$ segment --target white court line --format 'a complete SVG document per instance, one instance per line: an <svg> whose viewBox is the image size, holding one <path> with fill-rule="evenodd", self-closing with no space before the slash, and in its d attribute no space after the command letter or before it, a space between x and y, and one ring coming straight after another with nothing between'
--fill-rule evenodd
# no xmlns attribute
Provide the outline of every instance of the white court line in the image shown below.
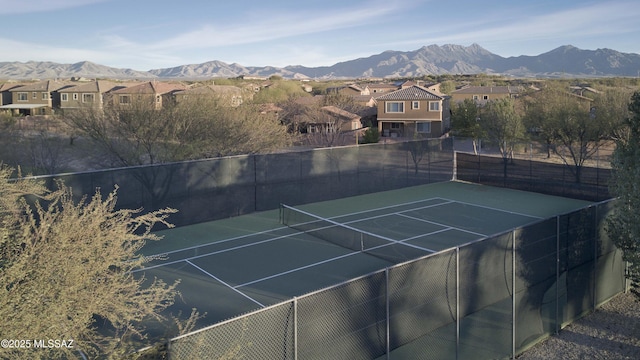
<svg viewBox="0 0 640 360"><path fill-rule="evenodd" d="M343 227L356 232L364 234L369 235L376 238L382 239L389 242L397 244L399 243L403 245L432 253L437 252L434 250L425 248L411 244L403 243L397 240L393 239L366 231L355 228L344 223L339 223L329 219L321 218L315 215L299 209L293 209L294 211L297 210L297 211L313 218L317 221L327 221L338 227L338 228ZM312 232L318 229L313 229L308 231L304 231L304 233ZM288 206L282 205L289 208L292 208ZM371 249L379 248L375 247ZM362 221L361 219L357 221Z"/></svg>
<svg viewBox="0 0 640 360"><path fill-rule="evenodd" d="M168 265L176 264L185 261L192 260L212 255L215 255L248 247L270 242L300 234L306 233L306 231L297 231L296 233L283 235L251 243L201 254L181 259L171 261L163 262L160 264L150 266L134 270L132 272L138 272L152 269ZM361 232L372 236L381 238L390 242L397 243L412 239L412 238L400 240L396 240L370 233L349 226L345 226L354 231ZM421 247L410 244L403 244L403 245L415 248L432 253L436 252L435 250ZM433 204L404 211L418 210L433 207L441 204ZM378 218L401 213L392 213L388 214L379 215L365 219L366 220ZM216 243L234 240L247 237L252 235L245 235L224 240ZM205 244L201 246L196 246L183 249L184 250L194 249L206 246ZM364 219L358 219L343 223L346 224L362 221ZM278 229L292 229L286 226ZM325 226L314 230L318 230L326 228ZM160 254L154 256L162 256L167 254ZM422 201L417 201L413 203L424 202ZM343 217L350 215L341 215ZM268 231L259 233L268 233ZM444 203L451 203L450 201Z"/></svg>
<svg viewBox="0 0 640 360"><path fill-rule="evenodd" d="M411 216L405 214L399 213L397 213L398 216L402 216L411 219L436 225L446 227L446 230L456 230L476 235L483 237L486 237L490 235L479 233L472 231L458 228L428 220ZM421 236L426 236L431 234L426 234L428 235L423 235Z"/></svg>
<svg viewBox="0 0 640 360"><path fill-rule="evenodd" d="M246 238L252 236L266 234L280 230L287 229L290 227L284 226L276 228L243 235L221 240L192 246L147 256L148 257L154 257L163 256L187 250L195 249L208 246ZM400 204L391 205L378 208L345 214L327 218L328 219L336 219L344 217L362 214L375 211L419 203L435 200L442 200L449 204L451 200L436 197L427 199L413 201ZM426 207L441 205L439 204L434 204ZM427 208L425 207L415 208L418 209ZM386 216L385 214L380 216Z"/></svg>
<svg viewBox="0 0 640 360"><path fill-rule="evenodd" d="M134 270L131 272L137 272L152 269L163 266L175 264L180 262L185 261L196 259L203 257L209 256L236 250L261 244L270 242L284 238L291 237L298 234L303 232L297 232L292 234L283 235L247 244L237 246L230 248L223 249L207 253L205 253L185 258L167 262L155 265ZM283 227L284 230L288 227Z"/></svg>
<svg viewBox="0 0 640 360"><path fill-rule="evenodd" d="M255 303L264 308L266 306L261 303L240 291L238 290L234 287L223 281L195 264L188 260L185 260L186 262L202 272L207 275L229 288Z"/></svg>
<svg viewBox="0 0 640 360"><path fill-rule="evenodd" d="M332 261L356 255L362 252L353 252L346 254L340 256L328 259L300 267L283 272L262 278L261 279L253 280L249 282L237 285L236 288L242 287L250 285L267 280L305 269L331 262Z"/></svg>
<svg viewBox="0 0 640 360"><path fill-rule="evenodd" d="M508 213L521 216L528 217L536 219L543 219L543 217L540 217L532 215L517 212L505 210L500 209L487 206L480 205L456 200L453 200L441 198L438 197L437 199L458 203L460 203L466 205L478 207L488 209L495 211Z"/></svg>
<svg viewBox="0 0 640 360"><path fill-rule="evenodd" d="M307 265L293 269L256 280L253 280L249 282L237 285L236 288L250 285L267 280L305 269L315 266L323 264L336 260L344 258L362 253L366 253L369 251L389 246L395 244L393 243L380 245L363 251L354 252L346 254ZM417 238L424 236L428 236L453 229L455 228L448 228L437 230L427 234L419 235L408 238L401 240L396 241L396 243L400 243ZM375 255L367 254L374 257L376 257ZM411 245L409 244L402 244L405 245Z"/></svg>
<svg viewBox="0 0 640 360"><path fill-rule="evenodd" d="M201 254L185 258L172 261L163 262L159 264L137 269L132 271L133 273L175 264L185 261L196 259L208 256L236 250L273 241L305 233L299 231L295 233L283 235L268 239L229 248ZM220 241L198 246L194 246L182 249L151 256L164 256L174 252L185 250L195 249L206 246L245 238L255 235L268 233L275 230L264 231L253 234L249 234L227 239ZM331 218L338 218L343 217L390 208L397 207L409 204L414 204L428 201L433 199L426 199L398 205L388 206L370 210L337 216ZM444 201L443 203L433 204L406 210L402 210L404 212L424 209L446 204L454 202L452 201L440 198L433 198ZM384 217L395 214L400 215L400 212L379 215L365 219L353 220L343 224L346 224ZM436 250L424 248L410 244L403 243L403 245L420 249L421 250L433 253L437 251ZM397 240L381 237L388 241L396 243L412 239ZM291 229L286 226L275 229L280 230ZM354 228L353 228L347 227L359 232L368 233ZM367 233L373 236L380 236L379 235Z"/></svg>
<svg viewBox="0 0 640 360"><path fill-rule="evenodd" d="M453 200L437 197L398 204L331 217L326 219L333 223L343 225L347 228L389 241L432 253L436 252L435 250L409 244L404 242L417 238L422 237L449 230L457 230L485 237L488 235L454 227L418 218L412 217L402 213L413 211L454 203L459 203L527 217L539 219L539 217L510 211ZM353 223L389 216L390 215L397 215L425 222L428 222L446 228L431 233L398 240L392 239L382 236L357 229L347 225ZM175 264L185 261L193 265L189 260L205 257L273 241L288 237L294 236L306 232L296 232L298 233L284 235L252 243L212 252L160 264L135 270L133 272L143 271L167 265ZM331 219L336 219L376 211L431 201L440 200L444 202L387 214L383 214L364 219L359 219L350 221L343 224L333 222ZM203 247L214 244L227 242L245 238L256 235L267 234L273 231L287 229L289 227L286 226L250 234L244 235L209 243L167 252L153 256L160 256L182 251ZM359 251L306 266L237 286L238 287L245 286L252 283L265 280L328 262L359 253ZM304 213L315 218L321 219L312 214L299 210ZM386 244L367 250L370 250L390 245Z"/></svg>

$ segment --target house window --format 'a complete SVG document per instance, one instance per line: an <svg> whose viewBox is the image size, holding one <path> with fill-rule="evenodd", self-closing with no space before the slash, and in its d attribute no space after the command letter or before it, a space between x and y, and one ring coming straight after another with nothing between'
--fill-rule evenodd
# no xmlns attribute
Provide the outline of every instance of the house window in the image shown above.
<svg viewBox="0 0 640 360"><path fill-rule="evenodd" d="M488 100L489 99L488 95L483 95L483 100Z"/></svg>
<svg viewBox="0 0 640 360"><path fill-rule="evenodd" d="M77 101L78 99L78 95L77 93L73 93L72 97L73 99L73 100Z"/></svg>
<svg viewBox="0 0 640 360"><path fill-rule="evenodd" d="M473 100L479 100L479 99L478 95L473 95Z"/></svg>
<svg viewBox="0 0 640 360"><path fill-rule="evenodd" d="M429 111L440 111L440 103L438 102L429 102Z"/></svg>
<svg viewBox="0 0 640 360"><path fill-rule="evenodd" d="M416 125L416 131L419 133L431 133L431 123L429 122L417 122Z"/></svg>
<svg viewBox="0 0 640 360"><path fill-rule="evenodd" d="M18 96L18 101L28 101L28 93L24 92L20 92L16 95Z"/></svg>
<svg viewBox="0 0 640 360"><path fill-rule="evenodd" d="M161 97L160 95L156 95L156 103L161 103Z"/></svg>
<svg viewBox="0 0 640 360"><path fill-rule="evenodd" d="M129 104L131 103L131 99L129 95L120 95L119 98L119 103L122 104Z"/></svg>
<svg viewBox="0 0 640 360"><path fill-rule="evenodd" d="M391 123L391 129L400 129L400 123L399 123L393 122L395 123Z"/></svg>
<svg viewBox="0 0 640 360"><path fill-rule="evenodd" d="M34 100L37 99L37 92L33 92L32 95L32 97Z"/></svg>
<svg viewBox="0 0 640 360"><path fill-rule="evenodd" d="M86 94L82 94L82 102L93 102L94 100L94 94L88 93L84 93Z"/></svg>
<svg viewBox="0 0 640 360"><path fill-rule="evenodd" d="M50 97L48 93L44 92L42 94L42 100L49 100Z"/></svg>
<svg viewBox="0 0 640 360"><path fill-rule="evenodd" d="M386 102L386 112L389 113L404 113L404 102Z"/></svg>
<svg viewBox="0 0 640 360"><path fill-rule="evenodd" d="M64 102L68 101L68 94L66 93L62 93L61 96L61 101L66 101Z"/></svg>
<svg viewBox="0 0 640 360"><path fill-rule="evenodd" d="M420 105L419 101L412 101L412 109L419 109L419 103Z"/></svg>

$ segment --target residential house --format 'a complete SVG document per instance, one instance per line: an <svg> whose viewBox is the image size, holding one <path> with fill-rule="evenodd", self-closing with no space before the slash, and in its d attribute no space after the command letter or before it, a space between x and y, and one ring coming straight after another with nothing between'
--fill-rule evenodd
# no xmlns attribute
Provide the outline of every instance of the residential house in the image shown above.
<svg viewBox="0 0 640 360"><path fill-rule="evenodd" d="M466 99L473 99L477 104L482 105L489 101L505 98L514 98L520 95L521 92L519 87L509 86L469 86L453 91L451 94L451 101L456 103L464 101Z"/></svg>
<svg viewBox="0 0 640 360"><path fill-rule="evenodd" d="M59 107L60 101L58 91L71 85L65 82L61 82L53 80L48 80L15 87L9 90L11 94L11 104L1 106L2 109L9 109L16 114L31 115L48 115L53 113L53 109Z"/></svg>
<svg viewBox="0 0 640 360"><path fill-rule="evenodd" d="M63 112L67 112L82 108L103 109L105 102L105 98L109 92L116 90L126 88L124 84L103 80L97 80L65 88L58 91L60 98L60 108Z"/></svg>
<svg viewBox="0 0 640 360"><path fill-rule="evenodd" d="M198 99L209 98L219 100L222 105L236 107L243 103L243 92L241 88L235 86L225 85L206 85L178 91L174 93L175 98L178 103L186 101L191 98L200 98Z"/></svg>
<svg viewBox="0 0 640 360"><path fill-rule="evenodd" d="M294 121L296 128L302 133L345 133L363 128L360 116L334 106L324 106L316 110L310 110L302 114L296 115Z"/></svg>
<svg viewBox="0 0 640 360"><path fill-rule="evenodd" d="M359 86L354 84L349 84L351 85L336 87L331 87L327 88L326 93L337 93L345 95L353 96L366 95L370 95L370 89L366 86L363 88Z"/></svg>
<svg viewBox="0 0 640 360"><path fill-rule="evenodd" d="M24 85L12 82L7 82L9 83L4 83L0 84L0 106L8 105L12 104L12 94L10 90Z"/></svg>
<svg viewBox="0 0 640 360"><path fill-rule="evenodd" d="M375 84L368 84L367 87L369 88L370 94L374 95L375 96L393 91L395 91L399 89L400 88L396 85L385 83L377 83Z"/></svg>
<svg viewBox="0 0 640 360"><path fill-rule="evenodd" d="M180 83L150 81L144 83L116 90L110 92L110 100L114 106L123 109L132 108L135 106L150 106L155 109L161 109L164 103L174 100L174 93L179 91L186 90L186 86Z"/></svg>
<svg viewBox="0 0 640 360"><path fill-rule="evenodd" d="M443 103L445 98L423 87L414 84L413 86L387 93L376 98L378 114L377 117L378 125L378 129L383 136L390 137L409 137L416 133L426 137L440 137L443 133Z"/></svg>
<svg viewBox="0 0 640 360"><path fill-rule="evenodd" d="M589 94L596 95L601 94L601 91L598 90L588 86L570 86L570 90L575 94L582 96L585 96Z"/></svg>
<svg viewBox="0 0 640 360"><path fill-rule="evenodd" d="M260 113L264 115L269 114L273 114L277 117L279 113L283 111L283 109L275 104L273 103L266 103L264 104L260 104L258 108Z"/></svg>
<svg viewBox="0 0 640 360"><path fill-rule="evenodd" d="M337 130L343 132L355 130L362 128L361 117L358 115L339 108L335 106L325 106L320 109L328 114L332 118L334 119L333 123L337 125Z"/></svg>

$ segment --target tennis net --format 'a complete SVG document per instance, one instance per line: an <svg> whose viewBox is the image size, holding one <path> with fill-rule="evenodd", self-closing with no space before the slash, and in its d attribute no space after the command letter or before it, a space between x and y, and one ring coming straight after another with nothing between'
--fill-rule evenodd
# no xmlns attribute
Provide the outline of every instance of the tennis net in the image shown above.
<svg viewBox="0 0 640 360"><path fill-rule="evenodd" d="M415 259L433 252L433 251L382 236L371 233L312 214L299 209L294 208L287 205L281 204L280 209L280 222L288 227L350 250L362 252L377 257L395 264Z"/></svg>

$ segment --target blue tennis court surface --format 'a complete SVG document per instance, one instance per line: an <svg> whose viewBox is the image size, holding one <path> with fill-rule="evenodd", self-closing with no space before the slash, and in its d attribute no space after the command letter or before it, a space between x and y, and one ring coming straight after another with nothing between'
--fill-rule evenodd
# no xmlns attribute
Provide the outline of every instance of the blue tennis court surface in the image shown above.
<svg viewBox="0 0 640 360"><path fill-rule="evenodd" d="M587 202L465 183L449 182L428 185L300 206L302 213L325 220L318 220L321 228L328 228L335 241L326 241L315 235L313 229L297 230L281 223L282 211L276 210L162 231L163 240L147 244L144 255L160 255L139 272L151 279L156 277L169 282L180 279L179 289L182 295L168 311L189 314L194 307L208 315L197 324L203 326L211 324L388 267L406 257L415 258L464 244L551 216L583 207ZM372 251L358 251L359 246ZM337 245L342 240L350 243ZM373 245L367 248L369 240Z"/></svg>

